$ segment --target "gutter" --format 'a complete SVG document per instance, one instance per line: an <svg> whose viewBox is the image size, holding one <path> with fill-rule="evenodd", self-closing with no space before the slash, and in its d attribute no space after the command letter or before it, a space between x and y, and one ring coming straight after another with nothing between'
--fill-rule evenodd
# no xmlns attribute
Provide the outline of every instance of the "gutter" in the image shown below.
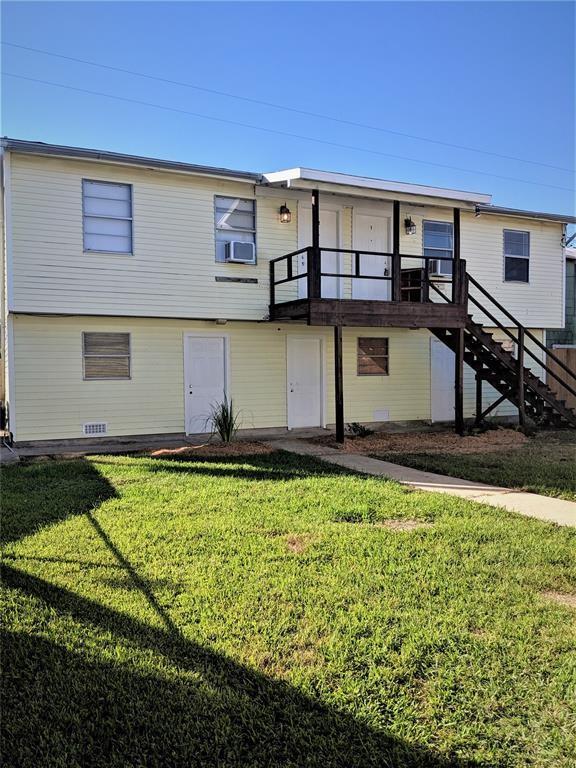
<svg viewBox="0 0 576 768"><path fill-rule="evenodd" d="M176 172L222 177L234 180L258 183L262 180L261 174L216 167L212 167L193 164L98 150L15 139L3 136L1 143L4 149L18 153L46 156L61 157L98 161L126 165L130 165Z"/></svg>
<svg viewBox="0 0 576 768"><path fill-rule="evenodd" d="M556 222L566 224L576 224L576 216L530 211L491 205L477 204L475 208L476 217L482 214L490 214L505 215L522 218L537 219Z"/></svg>

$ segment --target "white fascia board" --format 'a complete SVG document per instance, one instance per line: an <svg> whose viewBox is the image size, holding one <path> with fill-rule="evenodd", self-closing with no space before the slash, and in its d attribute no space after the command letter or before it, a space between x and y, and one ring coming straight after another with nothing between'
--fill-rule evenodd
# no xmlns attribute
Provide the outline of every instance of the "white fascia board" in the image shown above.
<svg viewBox="0 0 576 768"><path fill-rule="evenodd" d="M490 204L492 196L487 194L433 187L429 186L350 175L303 168L294 168L281 171L262 174L264 179L268 184L286 184L290 186L298 186L293 182L304 181L334 184L388 192L394 192L469 202L474 203Z"/></svg>

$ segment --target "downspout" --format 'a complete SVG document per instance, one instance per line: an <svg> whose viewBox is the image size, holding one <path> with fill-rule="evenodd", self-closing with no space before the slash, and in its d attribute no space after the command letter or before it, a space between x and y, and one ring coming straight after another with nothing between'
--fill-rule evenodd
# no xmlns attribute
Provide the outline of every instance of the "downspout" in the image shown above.
<svg viewBox="0 0 576 768"><path fill-rule="evenodd" d="M7 442L12 443L14 428L14 344L13 319L11 314L12 298L12 245L11 230L12 224L11 201L11 156L9 151L2 147L0 158L2 205L2 283L0 287L1 303L2 341L1 339L3 397L5 416L5 428Z"/></svg>

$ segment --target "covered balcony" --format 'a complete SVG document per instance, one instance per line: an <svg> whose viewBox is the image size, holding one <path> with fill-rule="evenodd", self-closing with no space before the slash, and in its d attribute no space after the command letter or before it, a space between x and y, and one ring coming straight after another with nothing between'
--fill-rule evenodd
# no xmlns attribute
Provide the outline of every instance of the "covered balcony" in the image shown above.
<svg viewBox="0 0 576 768"><path fill-rule="evenodd" d="M400 252L400 202L393 201L392 232L392 248L390 252L339 248L323 245L320 239L320 193L316 189L312 193L312 223L310 245L272 260L270 264L270 300L269 315L271 321L298 321L317 326L405 327L410 328L428 327L463 328L466 322L467 307L465 262L460 258L460 208L453 208L453 257L449 260L427 255L404 254Z"/></svg>
<svg viewBox="0 0 576 768"><path fill-rule="evenodd" d="M463 388L464 330L467 324L468 302L466 264L461 258L460 233L461 208L468 211L488 198L483 195L331 174L305 169L291 170L267 175L270 185L293 190L298 199L298 240L302 248L270 260L270 284L269 319L273 322L297 322L315 326L332 326L334 333L334 381L336 437L342 443L344 439L344 411L342 341L344 327L381 327L442 329L455 339L455 409L457 428L463 430ZM416 209L439 210L439 215L427 217L427 240L411 240L412 222L408 211ZM353 210L346 239L351 248L341 248L338 206L345 205ZM401 205L409 216L402 223ZM280 213L290 214L285 203Z"/></svg>

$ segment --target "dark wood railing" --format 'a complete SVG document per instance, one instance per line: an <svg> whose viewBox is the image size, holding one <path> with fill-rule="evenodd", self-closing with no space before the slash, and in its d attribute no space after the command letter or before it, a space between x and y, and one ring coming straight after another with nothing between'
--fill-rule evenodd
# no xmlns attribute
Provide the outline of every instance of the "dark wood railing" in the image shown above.
<svg viewBox="0 0 576 768"><path fill-rule="evenodd" d="M489 291L470 275L465 273L463 277L464 289L464 294L471 303L500 330L513 341L516 346L516 363L518 375L517 394L521 412L519 421L524 422L524 395L525 387L530 385L526 382L524 363L526 356L530 357L537 365L553 378L571 394L576 397L576 372L566 365L529 330L496 299L491 295ZM480 300L470 293L470 285L476 289L500 312L510 321L511 325L507 328ZM550 359L567 375L568 380L561 378L547 363ZM526 339L530 340L535 347L545 354L543 359L526 345ZM433 289L444 299L448 300L446 296L433 285ZM498 403L494 403L489 410L493 408Z"/></svg>
<svg viewBox="0 0 576 768"><path fill-rule="evenodd" d="M466 269L464 260L451 261L453 268L453 275L437 279L430 273L430 262L439 260L435 257L431 257L418 255L336 248L316 248L309 246L284 255L270 261L270 303L273 308L277 303L277 287L295 281L306 280L308 298L322 298L322 278L335 278L351 280L387 281L391 286L390 295L392 301L416 301L422 303L429 303L430 287L435 284L451 284L450 302L461 305L466 303ZM322 269L322 254L347 254L351 256L349 271L329 271ZM368 274L362 270L362 259L363 255L383 258L382 275ZM305 254L305 270L301 271L297 260ZM421 267L416 266L406 267L408 261L423 263ZM402 284L406 277L406 285Z"/></svg>
<svg viewBox="0 0 576 768"><path fill-rule="evenodd" d="M469 293L468 299L472 303L516 344L517 352L516 356L519 374L518 381L519 395L524 392L525 381L524 372L524 362L525 356L532 358L537 364L574 396L576 396L576 372L566 365L515 317L477 281L471 275L467 275L467 283L476 289L501 313L511 322L511 328L507 327L473 295ZM551 360L568 375L569 382L560 378L556 372L546 363ZM530 340L535 347L545 354L544 359L540 358L526 344L526 339ZM523 402L523 398L519 399Z"/></svg>

